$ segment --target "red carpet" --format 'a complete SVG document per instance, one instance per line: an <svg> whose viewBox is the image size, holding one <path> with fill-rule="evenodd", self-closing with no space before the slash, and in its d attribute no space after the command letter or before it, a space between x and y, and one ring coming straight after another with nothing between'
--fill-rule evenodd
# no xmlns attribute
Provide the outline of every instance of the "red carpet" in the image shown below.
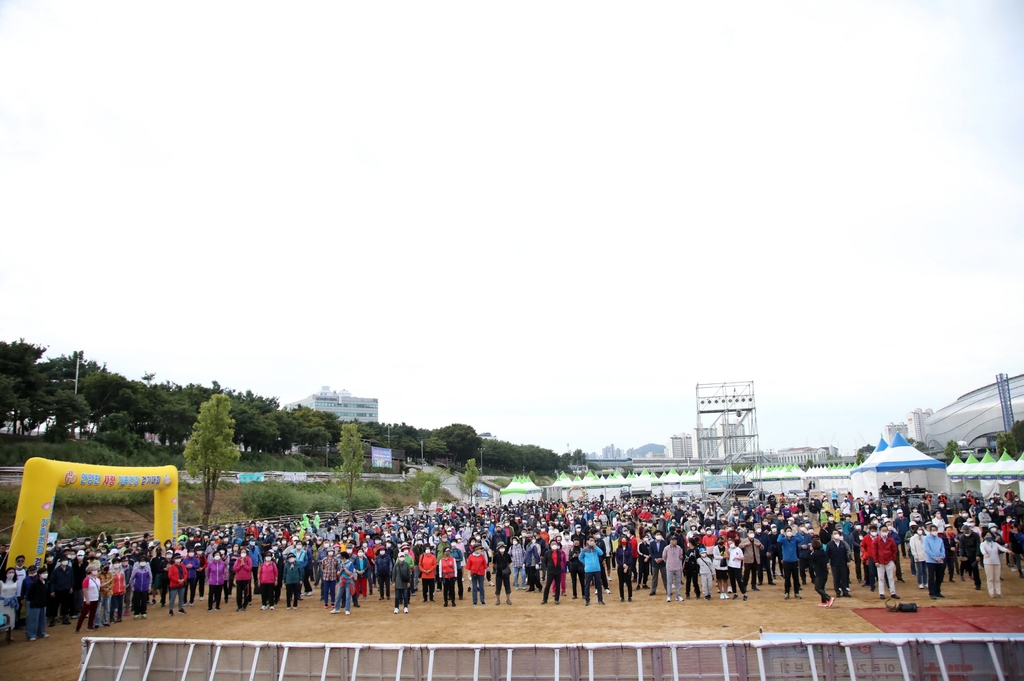
<svg viewBox="0 0 1024 681"><path fill-rule="evenodd" d="M1024 633L1024 608L992 606L922 607L915 613L891 613L883 608L854 609L854 612L886 633L939 633L954 632L977 633Z"/></svg>

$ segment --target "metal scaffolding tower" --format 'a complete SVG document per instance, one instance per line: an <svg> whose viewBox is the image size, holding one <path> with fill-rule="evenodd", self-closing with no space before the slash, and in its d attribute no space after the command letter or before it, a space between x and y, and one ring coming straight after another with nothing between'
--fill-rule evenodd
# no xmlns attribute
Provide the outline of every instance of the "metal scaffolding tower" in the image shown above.
<svg viewBox="0 0 1024 681"><path fill-rule="evenodd" d="M1001 373L996 375L996 379L997 389L1000 401L1002 415L1003 427L1003 432L1011 432L1014 424L1014 417L1011 398L1009 379L1006 373Z"/></svg>
<svg viewBox="0 0 1024 681"><path fill-rule="evenodd" d="M747 458L756 458L759 453L754 386L753 381L720 383L696 384L697 408L697 453L702 463L718 463L725 465Z"/></svg>

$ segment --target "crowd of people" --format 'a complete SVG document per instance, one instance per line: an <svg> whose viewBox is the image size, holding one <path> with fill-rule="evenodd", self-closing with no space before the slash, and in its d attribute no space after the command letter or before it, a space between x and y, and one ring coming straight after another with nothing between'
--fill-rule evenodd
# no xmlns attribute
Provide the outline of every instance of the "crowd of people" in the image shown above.
<svg viewBox="0 0 1024 681"><path fill-rule="evenodd" d="M554 606L569 598L603 606L615 587L620 603L632 603L635 596L664 597L668 604L694 599L743 600L780 585L782 599L799 598L810 583L821 607L832 607L836 599L877 592L878 599L899 599L913 585L940 600L944 583L971 580L980 591L984 572L989 598L1002 598L1002 566L1024 578L1024 503L1011 495L993 499L926 497L913 504L907 497L875 499L865 496L770 497L723 506L715 499L678 504L664 498L530 502L498 507L446 506L433 512L411 509L403 513L318 514L295 519L192 528L163 544L145 536L114 542L103 536L48 546L41 565L26 565L23 556L10 557L0 548L0 565L6 577L0 587L0 608L31 641L48 637L47 628L75 623L77 632L92 631L164 612L171 617L205 609L208 614L230 608L272 610L317 609L348 615L375 596L396 614L408 614L416 602L452 607L512 606L530 598Z"/></svg>

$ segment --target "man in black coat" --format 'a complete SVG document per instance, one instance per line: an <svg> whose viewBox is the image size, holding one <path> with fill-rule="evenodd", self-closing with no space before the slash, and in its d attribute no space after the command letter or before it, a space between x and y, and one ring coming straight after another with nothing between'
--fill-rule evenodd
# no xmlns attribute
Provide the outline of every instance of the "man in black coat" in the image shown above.
<svg viewBox="0 0 1024 681"><path fill-rule="evenodd" d="M826 546L826 552L830 565L833 577L833 585L836 597L850 597L849 585L849 567L850 553L840 531L834 530L832 539Z"/></svg>

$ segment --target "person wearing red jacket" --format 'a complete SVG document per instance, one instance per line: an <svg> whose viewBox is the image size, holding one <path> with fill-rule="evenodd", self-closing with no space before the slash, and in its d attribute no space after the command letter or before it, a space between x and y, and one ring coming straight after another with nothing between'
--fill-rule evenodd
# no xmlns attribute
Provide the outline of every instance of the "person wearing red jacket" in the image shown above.
<svg viewBox="0 0 1024 681"><path fill-rule="evenodd" d="M274 610L276 585L278 576L278 570L276 562L271 559L267 559L259 567L259 582L261 601L261 610L267 610L269 605L269 610Z"/></svg>
<svg viewBox="0 0 1024 681"><path fill-rule="evenodd" d="M477 599L479 594L480 605L484 605L484 579L489 563L488 559L484 554L481 546L478 544L473 547L473 552L466 560L466 567L470 572L471 578L473 606L477 605Z"/></svg>
<svg viewBox="0 0 1024 681"><path fill-rule="evenodd" d="M878 590L880 599L885 600L886 586L886 580L888 580L892 599L900 599L895 590L896 562L898 546L890 535L887 528L883 527L877 538L873 538L874 559L878 573Z"/></svg>
<svg viewBox="0 0 1024 681"><path fill-rule="evenodd" d="M188 570L182 563L182 558L180 554L174 554L172 564L167 567L169 602L169 615L174 616L175 599L179 601L178 613L186 614L184 608L186 595L185 590L188 583Z"/></svg>
<svg viewBox="0 0 1024 681"><path fill-rule="evenodd" d="M861 537L860 548L860 554L864 567L865 587L874 590L877 573L874 546L877 540L878 534L876 526L872 525L865 534Z"/></svg>
<svg viewBox="0 0 1024 681"><path fill-rule="evenodd" d="M448 607L450 601L452 607L456 607L455 596L455 586L457 571L457 562L451 555L451 549L446 546L440 565L440 569L442 584L444 607Z"/></svg>
<svg viewBox="0 0 1024 681"><path fill-rule="evenodd" d="M437 560L435 554L427 549L420 557L418 566L420 570L421 582L423 589L423 602L427 602L429 597L430 602L434 602L435 586L435 580L437 565Z"/></svg>

